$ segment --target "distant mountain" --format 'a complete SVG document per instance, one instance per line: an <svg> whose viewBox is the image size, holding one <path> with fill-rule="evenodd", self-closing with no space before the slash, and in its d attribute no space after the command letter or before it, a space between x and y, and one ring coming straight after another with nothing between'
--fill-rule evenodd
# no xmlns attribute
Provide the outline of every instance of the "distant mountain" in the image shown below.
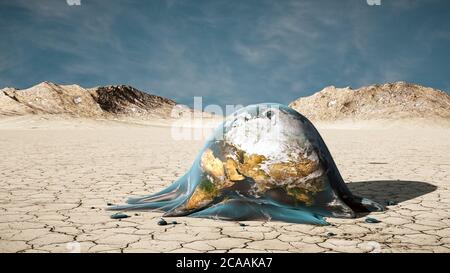
<svg viewBox="0 0 450 273"><path fill-rule="evenodd" d="M155 118L170 118L175 108L177 112L177 118L192 113L192 109L180 105L170 99L150 94L127 85L107 86L91 88L86 88L76 85L60 85L49 82L44 82L29 88L21 90L13 88L0 89L0 116L31 115L29 114L60 115L74 117L115 119L120 118L148 119ZM311 96L299 98L289 105L313 121L360 120L441 119L450 121L450 96L445 92L431 88L404 82L391 83L366 86L358 89L346 88L327 87ZM203 113L204 117L212 115Z"/></svg>
<svg viewBox="0 0 450 273"><path fill-rule="evenodd" d="M327 87L311 96L300 98L290 103L290 107L295 109L313 121L330 121L351 119L352 120L389 120L393 119L397 120L404 119L443 119L450 120L450 96L445 92L431 88L404 82L396 82L394 83L380 84L367 86L357 89L353 89L349 87L343 88L337 88L333 86Z"/></svg>
<svg viewBox="0 0 450 273"><path fill-rule="evenodd" d="M92 118L115 118L119 117L146 118L156 117L161 118L165 118L169 117L174 106L178 106L176 102L170 99L146 93L126 85L98 87L86 89L77 85L60 85L49 82L44 82L27 89L20 90L13 88L0 89L0 115L7 115L48 114ZM186 108L179 107L179 109L187 110Z"/></svg>

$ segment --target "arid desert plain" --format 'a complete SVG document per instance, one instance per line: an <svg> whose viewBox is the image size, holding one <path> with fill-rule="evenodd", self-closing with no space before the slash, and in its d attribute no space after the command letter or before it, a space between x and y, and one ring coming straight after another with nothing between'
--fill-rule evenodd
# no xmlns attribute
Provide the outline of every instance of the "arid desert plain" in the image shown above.
<svg viewBox="0 0 450 273"><path fill-rule="evenodd" d="M343 126L321 124L317 126L332 154L342 175L354 193L389 205L387 211L360 215L355 219L326 218L333 225L319 226L274 222L249 221L244 223L183 217L166 218L170 225L162 226L157 224L162 214L157 212L125 212L131 217L124 219L110 219L111 212L105 210L108 204L121 204L130 196L152 193L164 188L186 172L203 144L203 140L173 140L170 126L163 121L159 123L136 124L121 122L80 119L48 118L44 116L16 116L0 118L0 252L450 252L450 127L427 124L408 126L398 123L382 126ZM378 219L381 223L365 223L367 217Z"/></svg>

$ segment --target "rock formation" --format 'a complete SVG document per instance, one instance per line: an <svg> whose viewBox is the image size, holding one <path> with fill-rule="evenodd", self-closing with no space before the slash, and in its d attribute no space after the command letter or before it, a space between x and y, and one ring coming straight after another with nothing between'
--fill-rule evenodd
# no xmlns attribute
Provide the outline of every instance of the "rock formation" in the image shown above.
<svg viewBox="0 0 450 273"><path fill-rule="evenodd" d="M333 86L327 87L311 96L300 98L294 101L289 105L313 121L330 121L350 119L353 120L382 120L415 119L450 119L450 96L445 92L431 88L404 82L394 82L396 83L379 84L353 89L349 87L343 88L337 88Z"/></svg>
<svg viewBox="0 0 450 273"><path fill-rule="evenodd" d="M166 118L170 117L173 107L177 105L175 101L165 98L140 91L130 86L123 85L117 86L109 86L86 89L77 85L60 85L49 82L44 82L27 89L21 90L13 88L5 88L0 90L0 115L8 116L34 114L46 114L90 118L114 118L127 117L144 119L153 117Z"/></svg>

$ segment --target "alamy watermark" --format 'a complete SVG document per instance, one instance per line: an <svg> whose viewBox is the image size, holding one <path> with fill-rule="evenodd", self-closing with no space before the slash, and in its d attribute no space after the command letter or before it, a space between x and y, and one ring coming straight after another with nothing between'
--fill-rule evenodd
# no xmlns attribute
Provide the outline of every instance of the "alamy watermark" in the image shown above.
<svg viewBox="0 0 450 273"><path fill-rule="evenodd" d="M381 0L366 0L366 3L371 6L380 6L381 4Z"/></svg>
<svg viewBox="0 0 450 273"><path fill-rule="evenodd" d="M70 242L66 243L66 249L67 249L69 253L81 253L81 244L78 242Z"/></svg>
<svg viewBox="0 0 450 273"><path fill-rule="evenodd" d="M66 0L67 5L72 6L81 6L81 0Z"/></svg>
<svg viewBox="0 0 450 273"><path fill-rule="evenodd" d="M228 116L243 108L243 105L226 105L225 108L215 104L210 104L203 106L203 97L194 97L194 106L192 109L183 105L177 105L172 108L171 117L177 120L171 124L171 135L174 140L204 140L210 136L215 128Z"/></svg>
<svg viewBox="0 0 450 273"><path fill-rule="evenodd" d="M382 248L380 244L378 242L374 241L368 241L366 242L361 243L357 243L356 247L368 253L378 253L382 252ZM66 249L67 249L69 253L81 253L81 245L79 242L73 241L75 242L70 242L66 243ZM149 251L151 251L150 248Z"/></svg>
<svg viewBox="0 0 450 273"><path fill-rule="evenodd" d="M283 114L278 104L267 104L253 105L252 107L244 109L244 105L233 105L229 104L224 107L214 104L210 104L203 107L203 102L202 97L194 97L194 105L193 109L182 105L177 105L172 108L171 117L174 120L171 125L171 135L173 140L204 140L210 137L214 133L215 140L223 140L229 128L236 127L235 131L237 131L241 134L256 136L262 136L270 132L270 137L274 138L281 132L285 124L280 123L280 118Z"/></svg>

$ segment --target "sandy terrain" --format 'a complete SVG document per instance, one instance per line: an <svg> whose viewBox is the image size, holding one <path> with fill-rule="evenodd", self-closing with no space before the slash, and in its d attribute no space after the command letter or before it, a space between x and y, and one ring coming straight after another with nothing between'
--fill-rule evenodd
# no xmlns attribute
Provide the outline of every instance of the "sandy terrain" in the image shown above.
<svg viewBox="0 0 450 273"><path fill-rule="evenodd" d="M35 116L0 119L0 252L256 252L260 251L269 252L450 252L450 133L450 129L429 127L425 128L394 127L374 129L366 128L354 129L343 126L339 128L319 127L344 178L348 181L353 192L383 202L390 200L399 203L388 207L388 211L368 215L381 221L377 224L365 223L366 215L351 220L327 219L336 226L323 227L275 222L247 222L245 228L234 222L187 218L174 218L179 224L164 226L156 225L161 213L149 212L127 213L132 217L120 220L110 219L111 212L104 211L107 203L121 203L129 196L154 192L167 186L187 170L202 145L202 141L172 141L170 127L135 125L111 121L61 120L43 120Z"/></svg>

